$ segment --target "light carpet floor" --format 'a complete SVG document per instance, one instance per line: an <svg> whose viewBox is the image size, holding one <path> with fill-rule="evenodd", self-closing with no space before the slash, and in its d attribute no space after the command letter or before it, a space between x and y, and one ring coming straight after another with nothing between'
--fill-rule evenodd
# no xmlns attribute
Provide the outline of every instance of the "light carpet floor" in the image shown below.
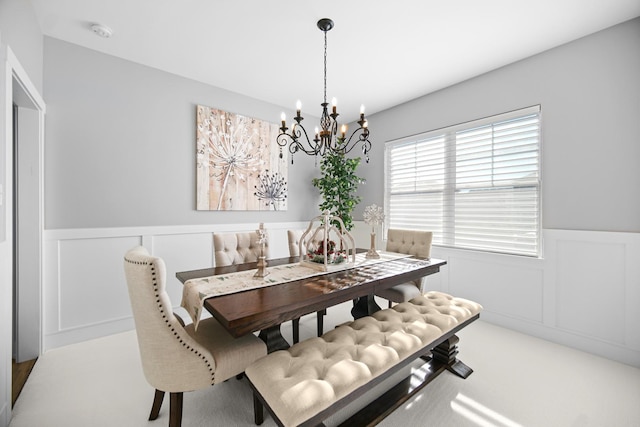
<svg viewBox="0 0 640 427"><path fill-rule="evenodd" d="M466 381L446 372L441 375L416 397L385 419L380 426L494 426L505 427L528 426L552 427L557 426L586 427L593 426L640 427L640 370L635 368L509 330L478 320L460 332L459 358L475 371ZM135 332L130 331L49 351L39 358L14 408L10 427L112 427L167 426L169 405L166 397L159 419L147 421L154 391L146 382L142 373ZM246 380L233 379L205 390L184 394L183 427L208 426L253 426L252 397ZM349 303L328 309L325 331L349 319ZM371 391L353 405L331 417L326 424L332 426L342 421L359 406L384 390L378 388ZM302 339L315 335L315 314L302 317L300 325ZM282 327L285 338L291 337L291 321ZM275 426L268 415L263 426Z"/></svg>

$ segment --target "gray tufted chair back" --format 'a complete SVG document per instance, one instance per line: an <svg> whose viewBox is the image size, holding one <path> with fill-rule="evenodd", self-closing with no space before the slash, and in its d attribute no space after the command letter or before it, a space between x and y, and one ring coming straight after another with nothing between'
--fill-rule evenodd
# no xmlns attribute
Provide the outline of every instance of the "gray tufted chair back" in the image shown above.
<svg viewBox="0 0 640 427"><path fill-rule="evenodd" d="M301 239L302 235L306 230L288 230L287 233L288 237L289 251L290 256L293 257L300 256L299 244ZM305 242L302 244L306 247L318 247L324 239L324 231L322 231L317 233L311 242ZM310 235L314 233L310 233Z"/></svg>
<svg viewBox="0 0 640 427"><path fill-rule="evenodd" d="M388 229L386 250L388 251L412 255L419 258L429 259L431 250L432 239L433 233L426 231L395 229Z"/></svg>
<svg viewBox="0 0 640 427"><path fill-rule="evenodd" d="M402 253L429 260L430 256L432 239L432 232L425 231L398 229L388 229L386 250L392 252ZM400 303L407 301L423 293L426 285L426 276L422 278L391 287L383 290L377 291L375 294L380 297L387 299L391 308L392 302Z"/></svg>
<svg viewBox="0 0 640 427"><path fill-rule="evenodd" d="M257 233L253 232L247 232L243 233L214 233L214 253L216 266L226 266L257 261L260 254L260 246ZM268 238L266 240L264 256L269 259L269 253Z"/></svg>

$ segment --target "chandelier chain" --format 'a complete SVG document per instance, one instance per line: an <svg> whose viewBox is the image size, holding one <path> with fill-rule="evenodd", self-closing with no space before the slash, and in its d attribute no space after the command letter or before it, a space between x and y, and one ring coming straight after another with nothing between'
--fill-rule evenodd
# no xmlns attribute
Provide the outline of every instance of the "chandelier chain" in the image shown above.
<svg viewBox="0 0 640 427"><path fill-rule="evenodd" d="M327 101L327 31L324 31L324 103L328 102Z"/></svg>

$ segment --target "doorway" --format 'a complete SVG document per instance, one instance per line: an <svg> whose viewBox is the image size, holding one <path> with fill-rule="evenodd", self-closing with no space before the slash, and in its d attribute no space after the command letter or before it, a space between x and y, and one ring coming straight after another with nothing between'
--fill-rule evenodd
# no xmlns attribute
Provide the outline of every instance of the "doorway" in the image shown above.
<svg viewBox="0 0 640 427"><path fill-rule="evenodd" d="M40 139L41 126L39 110L18 78L13 75L13 192L13 321L13 358L19 363L37 358L41 350L41 238L42 230L41 181L42 177Z"/></svg>
<svg viewBox="0 0 640 427"><path fill-rule="evenodd" d="M13 407L40 353L40 343L39 312L34 319L27 320L24 315L34 316L33 310L23 313L26 304L40 300L40 281L39 276L40 266L36 267L28 260L39 252L39 223L37 215L31 215L32 211L39 209L37 177L41 174L33 170L32 164L38 157L38 112L32 108L22 92L23 89L14 78L12 84L14 88L12 113L13 173L13 257L12 264L13 278L12 367L11 403ZM35 327L32 320L36 320Z"/></svg>
<svg viewBox="0 0 640 427"><path fill-rule="evenodd" d="M0 338L0 427L6 427L11 419L12 373L12 355L25 359L38 356L42 349L42 236L44 227L43 214L43 170L44 122L45 104L39 93L9 46L0 43L0 261ZM17 125L18 133L17 147L18 177L14 176L14 108L17 108ZM20 181L17 187L19 206L18 222L14 221L14 181ZM14 234L17 234L19 250L16 267L14 263ZM14 301L14 269L19 272Z"/></svg>

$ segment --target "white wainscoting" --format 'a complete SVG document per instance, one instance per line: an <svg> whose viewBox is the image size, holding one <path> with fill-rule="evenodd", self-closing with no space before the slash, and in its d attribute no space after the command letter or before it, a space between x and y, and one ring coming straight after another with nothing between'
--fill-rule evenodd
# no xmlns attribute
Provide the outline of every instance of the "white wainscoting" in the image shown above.
<svg viewBox="0 0 640 427"><path fill-rule="evenodd" d="M559 230L544 230L545 257L541 259L433 247L432 257L448 260L440 273L429 277L426 282L429 289L439 290L480 302L484 307L483 320L628 364L640 367L640 234ZM181 286L174 272L213 266L213 232L253 231L258 224L224 224L226 225L57 230L45 231L44 259L44 350L133 328L122 264L124 252L139 243L166 261L169 294L177 311L181 296ZM288 256L286 229L306 228L307 222L265 223L269 232L271 257ZM358 247L369 248L370 228L358 220L352 233ZM383 250L385 242L379 234L376 247ZM509 343L504 343L507 354Z"/></svg>
<svg viewBox="0 0 640 427"><path fill-rule="evenodd" d="M441 273L427 278L428 288L475 300L485 306L480 318L489 322L634 366L640 367L640 233L629 233L558 230L544 230L544 259L539 259L452 249L433 246L432 257L448 260ZM506 356L509 343L505 343Z"/></svg>
<svg viewBox="0 0 640 427"><path fill-rule="evenodd" d="M214 263L213 248L213 233L255 231L257 223L202 226L142 227L129 228L50 230L44 232L44 255L45 263L43 277L43 342L44 350L132 329L133 323L123 268L123 257L127 250L137 245L144 245L152 254L164 258L167 268L167 290L177 312L187 315L179 308L182 286L175 276L175 272L195 269L212 267ZM275 258L289 255L286 229L306 228L309 222L292 222L288 223L265 223L269 233L269 244L270 256Z"/></svg>

